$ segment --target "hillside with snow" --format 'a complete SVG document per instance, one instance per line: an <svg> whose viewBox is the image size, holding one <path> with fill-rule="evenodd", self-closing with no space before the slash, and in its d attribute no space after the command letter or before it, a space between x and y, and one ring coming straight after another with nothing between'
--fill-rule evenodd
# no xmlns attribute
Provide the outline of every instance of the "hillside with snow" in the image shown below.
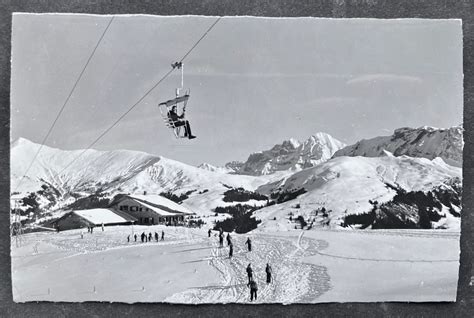
<svg viewBox="0 0 474 318"><path fill-rule="evenodd" d="M243 187L248 190L252 190L278 176L257 177L236 175L205 170L163 157L159 157L141 152L124 150L106 151L88 150L68 167L69 163L80 154L83 150L66 151L44 146L29 172L18 188L22 175L38 149L39 145L25 139L21 139L12 144L11 155L11 190L26 194L35 193L37 200L41 202L41 207L54 210L68 202L73 202L74 198L83 197L94 194L100 194L110 197L119 193L159 193L169 191L176 194L188 193L188 198L183 204L198 214L209 214L216 206L230 204L222 201L223 193L231 187Z"/></svg>
<svg viewBox="0 0 474 318"><path fill-rule="evenodd" d="M391 152L396 156L407 155L405 156L433 159L440 157L447 163L458 167L462 167L462 155L464 143L463 138L463 130L462 126L456 126L446 129L442 129L425 126L416 129L410 128L404 128L396 129L392 136L383 136L357 142L353 145L348 146L335 152L334 157L347 156L353 156L376 157L383 155L384 150Z"/></svg>
<svg viewBox="0 0 474 318"><path fill-rule="evenodd" d="M453 194L454 199L450 202L443 201L439 208L433 212L439 215L438 223L432 225L447 228L459 229L460 192L462 173L461 169L447 164L439 157L433 160L404 156L396 157L387 152L384 157L369 158L365 157L337 157L315 167L298 172L289 177L259 187L257 191L268 195L272 198L284 198L293 194L294 199L256 211L257 218L263 220L259 230L282 231L293 229L296 224L288 219L291 214L295 219L299 216L303 217L310 226L318 226L325 225L333 227L342 226L345 217L349 215L358 215L373 211L375 201L380 204L388 202L394 198L398 192L409 193L418 191L425 193L439 190L444 194L448 192ZM407 210L401 218L408 218L408 206L416 206L420 202L407 202ZM413 223L417 223L416 215Z"/></svg>
<svg viewBox="0 0 474 318"><path fill-rule="evenodd" d="M336 151L344 147L345 144L325 133L320 132L313 135L306 140L302 142L292 138L274 146L271 149L251 154L245 163L237 165L234 162L233 166L235 173L246 175L266 175L271 174L277 171L297 171L314 166L331 158ZM225 165L229 169L231 163Z"/></svg>
<svg viewBox="0 0 474 318"><path fill-rule="evenodd" d="M161 158L142 152L122 150L110 151L99 151L91 149L85 151L74 163L73 160L81 154L83 150L66 151L46 146L43 146L38 156L31 167L28 173L23 179L19 187L20 180L40 147L39 145L21 137L11 145L11 191L26 192L32 192L40 190L42 185L50 185L62 194L70 192L82 192L93 193L99 191L106 191L115 187L157 163Z"/></svg>
<svg viewBox="0 0 474 318"><path fill-rule="evenodd" d="M24 208L48 213L67 208L96 208L104 206L82 205L83 201L87 203L111 199L118 194L154 194L167 193L180 197L180 205L202 217L214 217L219 206L223 218L234 214L253 213L261 223L257 226L262 230L289 230L299 226L289 218L290 214L303 219L305 228L320 227L335 227L374 228L385 227L446 228L459 229L461 206L462 171L458 166L462 157L462 127L441 130L425 127L418 129L399 128L393 136L364 140L347 147L327 134L319 133L302 142L292 139L265 151L251 155L245 163L234 162L222 168L206 164L195 167L174 160L137 151L119 150L114 151L80 150L66 151L44 146L29 172L18 187L23 174L40 146L25 139L20 139L11 145L11 189L24 197ZM395 150L393 154L384 148ZM242 206L233 210L228 207Z"/></svg>

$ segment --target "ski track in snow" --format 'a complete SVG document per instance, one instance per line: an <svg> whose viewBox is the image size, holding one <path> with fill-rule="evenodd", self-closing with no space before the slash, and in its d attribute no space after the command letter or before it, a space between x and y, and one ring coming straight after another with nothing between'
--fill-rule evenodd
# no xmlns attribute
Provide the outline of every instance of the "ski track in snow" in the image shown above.
<svg viewBox="0 0 474 318"><path fill-rule="evenodd" d="M227 246L220 248L216 238L211 236L207 245L212 246L211 253L208 263L218 271L221 277L222 285L198 287L179 293L167 298L166 301L178 303L250 303L250 291L247 285L248 281L246 270L247 265L251 263L254 278L258 285L258 299L254 303L303 303L314 302L317 297L330 289L330 280L325 267L303 263L302 258L317 254L318 250L327 248L328 243L324 241L304 238L303 231L293 243L288 239L266 235L252 238L252 251L248 252L245 242L246 237L233 237L234 251L233 258L229 259ZM267 285L265 267L267 262L273 267L272 282Z"/></svg>
<svg viewBox="0 0 474 318"><path fill-rule="evenodd" d="M436 233L436 238L443 239L448 239L459 238L461 232L442 230L415 230L413 229L408 232L404 230L392 229L372 229L356 230L356 231L344 229L329 229L326 231L334 232L338 232L352 234L356 235L360 234L365 235L370 235L381 236L379 235L388 236L402 237L423 238L431 238Z"/></svg>
<svg viewBox="0 0 474 318"><path fill-rule="evenodd" d="M250 303L250 291L247 286L248 280L246 270L247 265L251 263L255 279L259 287L257 303L315 303L321 295L331 290L337 279L332 282L324 266L304 263L305 258L314 255L351 260L390 263L418 263L457 262L457 259L431 259L430 257L422 259L397 259L370 257L325 253L329 246L328 241L310 237L309 231L300 231L298 236L280 236L274 233L248 233L252 240L252 252L248 252L245 243L248 235L233 235L234 255L230 260L228 256L228 247L219 248L216 235L209 238L197 230L182 228L156 226L156 227L136 227L136 234L165 230L165 241L143 243L139 242L127 242L126 238L130 233L130 228L120 227L113 231L96 229L93 234L83 232L83 239L79 238L81 231L53 233L32 233L25 235L23 244L29 243L28 250L34 253L30 255L16 255L11 258L24 258L23 263L14 266L16 271L34 265L48 266L48 263L59 261L85 253L95 253L104 259L99 252L119 248L152 248L159 245L173 245L188 248L192 245L197 245L202 249L209 248L209 255L202 254L189 262L206 262L215 269L218 283L213 279L212 285L201 279L197 284L183 291L168 296L160 301L189 304L204 303ZM396 237L429 238L436 234L436 238L445 239L454 239L459 237L459 232L433 231L374 230L366 231L328 230L330 232L344 232L347 236L356 235L355 238L367 235L369 241L372 235L385 236L390 241L392 236ZM273 283L266 284L265 267L267 262L273 267ZM51 245L63 251L49 250L46 245ZM119 293L120 291L108 287L108 292ZM42 296L32 294L27 297ZM145 291L139 288L135 292ZM22 294L17 289L16 294Z"/></svg>

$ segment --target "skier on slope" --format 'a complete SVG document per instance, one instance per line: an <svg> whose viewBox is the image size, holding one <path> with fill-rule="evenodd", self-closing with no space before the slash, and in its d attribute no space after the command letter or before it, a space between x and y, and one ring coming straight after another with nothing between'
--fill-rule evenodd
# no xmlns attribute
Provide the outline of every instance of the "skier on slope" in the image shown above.
<svg viewBox="0 0 474 318"><path fill-rule="evenodd" d="M272 269L268 262L265 269L266 273L266 280L267 284L270 283L271 283L272 279Z"/></svg>
<svg viewBox="0 0 474 318"><path fill-rule="evenodd" d="M250 301L253 301L253 299L257 300L257 295L258 287L256 282L252 279L249 283L248 285L250 288Z"/></svg>
<svg viewBox="0 0 474 318"><path fill-rule="evenodd" d="M208 237L211 237L212 230L210 228L208 231Z"/></svg>
<svg viewBox="0 0 474 318"><path fill-rule="evenodd" d="M228 246L232 244L231 242L231 238L230 233L228 233L227 238L226 236Z"/></svg>
<svg viewBox="0 0 474 318"><path fill-rule="evenodd" d="M229 258L232 258L233 254L233 246L232 242L230 242L229 247Z"/></svg>
<svg viewBox="0 0 474 318"><path fill-rule="evenodd" d="M248 251L250 252L252 249L251 241L249 237L246 242L244 243L248 245Z"/></svg>
<svg viewBox="0 0 474 318"><path fill-rule="evenodd" d="M151 231L148 236L148 241L151 242L152 240L152 236Z"/></svg>
<svg viewBox="0 0 474 318"><path fill-rule="evenodd" d="M219 246L222 247L223 247L223 234L219 234Z"/></svg>
<svg viewBox="0 0 474 318"><path fill-rule="evenodd" d="M246 269L248 276L249 283L247 284L251 284L250 283L253 279L253 271L251 267L251 264L249 263Z"/></svg>
<svg viewBox="0 0 474 318"><path fill-rule="evenodd" d="M164 239L165 234L163 230L162 231L161 238L162 242Z"/></svg>
<svg viewBox="0 0 474 318"><path fill-rule="evenodd" d="M137 239L137 234L134 234L134 240L136 243Z"/></svg>
<svg viewBox="0 0 474 318"><path fill-rule="evenodd" d="M155 239L158 243L159 239L159 236L157 232L155 232Z"/></svg>
<svg viewBox="0 0 474 318"><path fill-rule="evenodd" d="M127 242L130 242L130 235L128 235L127 238Z"/></svg>
<svg viewBox="0 0 474 318"><path fill-rule="evenodd" d="M141 237L141 241L142 243L146 240L145 239L146 236L144 232L142 232Z"/></svg>

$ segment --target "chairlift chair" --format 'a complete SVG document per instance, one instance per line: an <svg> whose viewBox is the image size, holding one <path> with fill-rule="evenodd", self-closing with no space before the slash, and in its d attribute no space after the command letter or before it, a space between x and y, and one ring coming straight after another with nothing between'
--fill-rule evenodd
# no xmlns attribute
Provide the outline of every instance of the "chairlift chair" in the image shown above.
<svg viewBox="0 0 474 318"><path fill-rule="evenodd" d="M184 126L176 126L176 122L171 119L169 114L174 106L176 106L178 112L184 113L186 108L187 103L189 99L190 95L188 90L185 94L181 96L177 96L176 98L163 102L158 105L159 107L162 118L166 126L167 127L173 130L173 132L176 138L187 138L184 133L185 131Z"/></svg>
<svg viewBox="0 0 474 318"><path fill-rule="evenodd" d="M181 70L181 87L176 88L176 98L158 104L160 111L161 115L165 123L166 127L172 129L174 134L176 138L186 138L184 126L176 126L176 122L171 119L169 115L171 110L175 105L177 108L177 112L183 114L185 113L187 103L189 99L190 95L190 90L186 90L183 96L180 93L184 86L184 64L181 62L176 62L170 65L174 69L176 68Z"/></svg>

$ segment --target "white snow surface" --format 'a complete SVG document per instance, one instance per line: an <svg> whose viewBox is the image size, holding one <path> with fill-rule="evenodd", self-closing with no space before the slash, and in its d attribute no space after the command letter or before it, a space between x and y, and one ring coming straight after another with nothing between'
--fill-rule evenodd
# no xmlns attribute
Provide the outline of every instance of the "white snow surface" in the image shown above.
<svg viewBox="0 0 474 318"><path fill-rule="evenodd" d="M108 209L99 208L95 209L79 210L75 210L72 212L84 218L90 222L96 225L127 222L128 220L120 216Z"/></svg>
<svg viewBox="0 0 474 318"><path fill-rule="evenodd" d="M384 157L369 158L365 157L337 157L315 167L303 170L281 180L261 186L258 191L264 194L275 192L290 191L304 188L307 192L292 200L276 205L266 207L255 212L257 218L263 221L258 230L279 231L291 230L295 224L288 221L288 215L291 211L295 216L300 215L306 218L314 217L313 212L317 209L322 207L332 211L329 217L330 225L337 226L341 221L345 214L356 214L368 212L373 208L369 200L381 203L391 200L397 192L387 187L386 183L403 189L407 191L427 191L444 184L454 178L462 179L462 169L446 164L440 159L431 160L423 158L415 158L404 156L396 157L388 155ZM316 223L323 220L316 219ZM457 225L453 221L451 225Z"/></svg>
<svg viewBox="0 0 474 318"><path fill-rule="evenodd" d="M112 188L119 183L131 178L139 172L159 161L160 158L142 152L122 150L110 151L99 151L91 149L87 150L79 157L83 150L64 150L43 146L37 158L34 162L28 174L24 179L18 191L22 192L39 190L41 183L37 181L43 180L53 185L59 190L64 192L72 190L77 191L85 190L92 192L99 188ZM11 189L15 190L23 175L40 146L24 138L19 138L11 147Z"/></svg>
<svg viewBox="0 0 474 318"><path fill-rule="evenodd" d="M381 136L366 140L362 140L352 145L346 147L335 152L334 156L356 156L377 157L383 155L383 151L386 150L397 156L405 155L413 157L420 157L430 159L441 158L447 163L458 167L462 167L462 156L464 143L463 138L463 129L461 125L445 129L424 126L416 129L410 128L405 128L395 129L393 136Z"/></svg>
<svg viewBox="0 0 474 318"><path fill-rule="evenodd" d="M150 226L113 226L93 233L84 233L81 240L81 230L30 233L23 236L19 248L12 239L12 269L13 297L15 302L38 301L89 301L198 303L250 303L245 268L251 262L258 288L258 299L255 303L287 303L410 301L454 301L456 297L459 259L459 232L420 230L335 231L329 230L231 234L234 245L234 257L228 259L228 247L219 248L217 234L207 238L207 228L191 229L180 227ZM165 232L165 241L143 243L134 241L133 234L161 232ZM273 283L265 284L265 264L269 262L273 270ZM248 236L253 240L253 250L249 253L244 243ZM127 242L129 234L132 241Z"/></svg>

